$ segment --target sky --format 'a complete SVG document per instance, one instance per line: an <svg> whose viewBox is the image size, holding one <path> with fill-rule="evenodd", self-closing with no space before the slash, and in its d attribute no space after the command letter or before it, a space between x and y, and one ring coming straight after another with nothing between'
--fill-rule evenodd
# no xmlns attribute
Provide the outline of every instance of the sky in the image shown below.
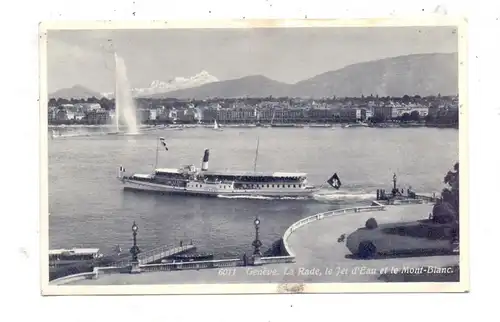
<svg viewBox="0 0 500 322"><path fill-rule="evenodd" d="M126 61L128 77L132 87L147 87L154 80L168 81L174 77L190 77L202 71L206 71L220 80L233 79L251 75L262 75L281 82L293 83L356 63L403 55L425 53L452 53L458 51L458 39L454 27L376 27L352 28L327 27L323 28L266 28L214 29L110 30L49 30L47 36L48 88L50 92L79 84L97 92L112 92L114 88L114 49Z"/></svg>

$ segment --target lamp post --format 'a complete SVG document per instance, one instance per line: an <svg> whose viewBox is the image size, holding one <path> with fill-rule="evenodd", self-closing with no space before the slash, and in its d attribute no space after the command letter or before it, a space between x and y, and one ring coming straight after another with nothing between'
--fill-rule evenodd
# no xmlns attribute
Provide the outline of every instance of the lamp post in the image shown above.
<svg viewBox="0 0 500 322"><path fill-rule="evenodd" d="M397 177L395 173L393 175L393 187L392 191L393 197L396 197L397 193L398 195L397 182Z"/></svg>
<svg viewBox="0 0 500 322"><path fill-rule="evenodd" d="M133 245L130 250L130 252L132 256L131 269L131 273L138 273L140 272L140 268L138 258L138 254L140 253L140 249L137 245L137 237L138 227L134 221L132 226L133 240Z"/></svg>
<svg viewBox="0 0 500 322"><path fill-rule="evenodd" d="M259 238L259 232L260 220L257 216L254 221L255 231L255 239L252 244L253 248L254 246L254 251L252 257L253 261L253 265L262 265L261 258L261 253L260 248L262 245L262 243Z"/></svg>

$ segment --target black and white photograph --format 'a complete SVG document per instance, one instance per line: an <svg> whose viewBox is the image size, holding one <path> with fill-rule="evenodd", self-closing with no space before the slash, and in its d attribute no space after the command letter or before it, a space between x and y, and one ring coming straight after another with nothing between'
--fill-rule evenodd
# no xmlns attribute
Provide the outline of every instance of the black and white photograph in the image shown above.
<svg viewBox="0 0 500 322"><path fill-rule="evenodd" d="M114 23L44 24L40 26L41 193L42 289L43 294L148 294L155 285L155 294L356 292L363 291L468 291L468 276L462 272L468 260L466 231L459 223L467 219L467 195L459 192L459 164L462 168L462 183L467 174L465 83L461 74L466 62L462 21L405 23L353 21L349 24L331 21L285 21L266 24L237 21L195 23L130 25Z"/></svg>

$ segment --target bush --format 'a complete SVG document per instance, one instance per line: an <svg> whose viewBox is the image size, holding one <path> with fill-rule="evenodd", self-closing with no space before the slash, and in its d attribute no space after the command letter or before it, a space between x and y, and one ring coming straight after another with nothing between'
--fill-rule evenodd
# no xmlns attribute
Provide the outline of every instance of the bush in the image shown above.
<svg viewBox="0 0 500 322"><path fill-rule="evenodd" d="M366 221L365 226L368 229L374 229L378 227L378 223L377 222L374 218L371 218Z"/></svg>

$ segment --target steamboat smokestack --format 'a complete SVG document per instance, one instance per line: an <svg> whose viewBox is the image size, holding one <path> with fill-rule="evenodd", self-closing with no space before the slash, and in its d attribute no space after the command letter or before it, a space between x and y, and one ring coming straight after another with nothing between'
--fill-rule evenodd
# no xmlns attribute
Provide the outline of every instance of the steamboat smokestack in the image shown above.
<svg viewBox="0 0 500 322"><path fill-rule="evenodd" d="M202 163L201 171L207 171L208 169L209 153L209 149L205 149L203 158Z"/></svg>

